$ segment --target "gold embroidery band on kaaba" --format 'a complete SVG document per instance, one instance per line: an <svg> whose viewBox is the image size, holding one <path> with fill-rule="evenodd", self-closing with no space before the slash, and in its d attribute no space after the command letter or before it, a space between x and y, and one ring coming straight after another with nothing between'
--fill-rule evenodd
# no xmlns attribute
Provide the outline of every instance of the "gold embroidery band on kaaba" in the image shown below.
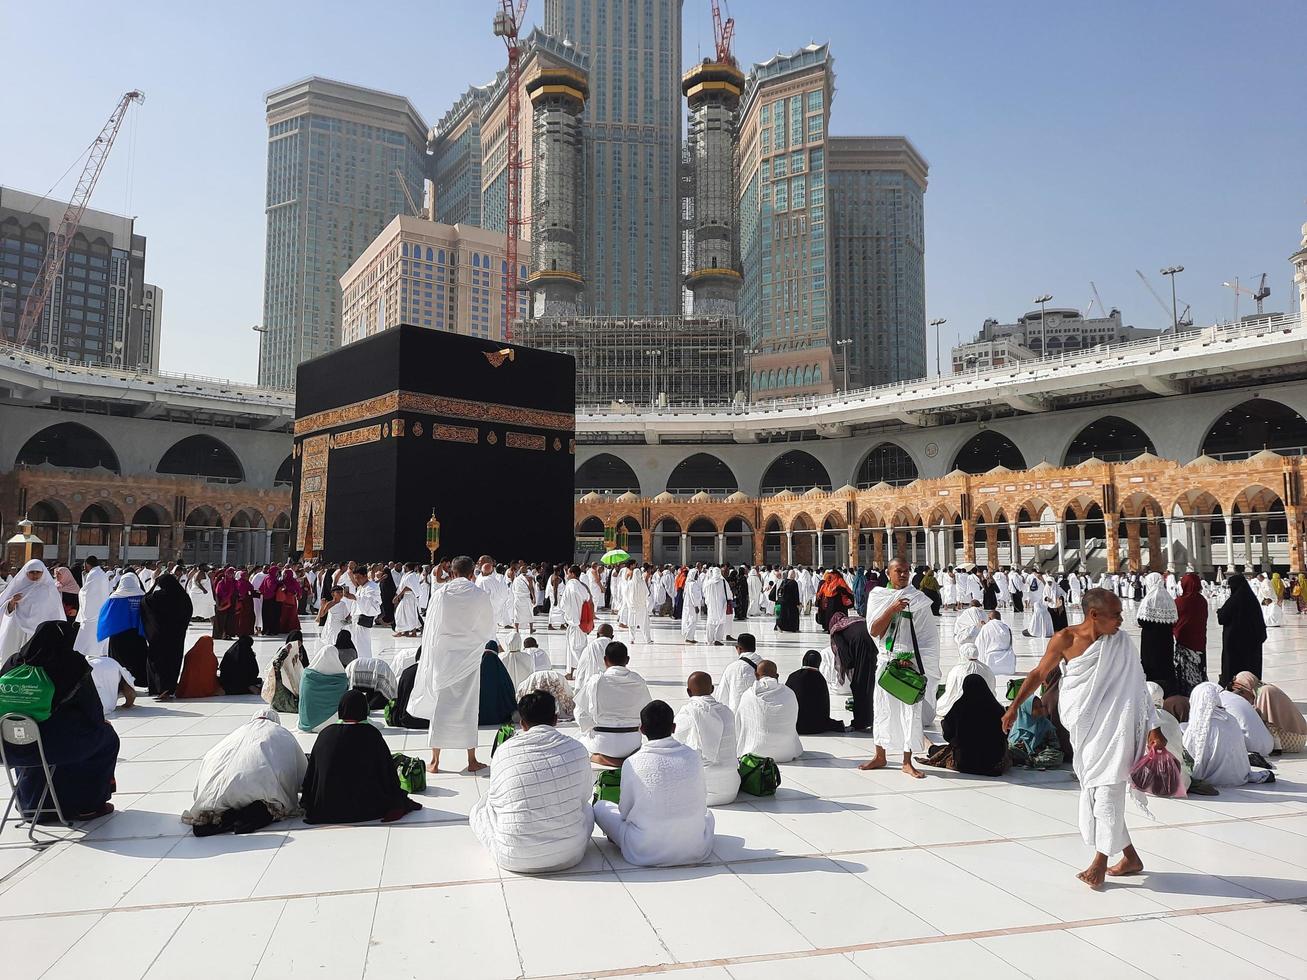
<svg viewBox="0 0 1307 980"><path fill-rule="evenodd" d="M404 391L396 391L344 406L316 413L296 420L293 433L298 436L399 412L420 412L447 418L557 430L573 431L575 427L575 414L533 409Z"/></svg>
<svg viewBox="0 0 1307 980"><path fill-rule="evenodd" d="M337 449L380 441L382 437L382 425L372 425L334 434L332 438L332 447Z"/></svg>
<svg viewBox="0 0 1307 980"><path fill-rule="evenodd" d="M513 431L508 431L505 437L505 443L508 448L544 451L546 447L546 436Z"/></svg>
<svg viewBox="0 0 1307 980"><path fill-rule="evenodd" d="M471 427L437 424L432 424L432 435L435 440L471 444L476 444L479 438L478 431L475 427Z"/></svg>

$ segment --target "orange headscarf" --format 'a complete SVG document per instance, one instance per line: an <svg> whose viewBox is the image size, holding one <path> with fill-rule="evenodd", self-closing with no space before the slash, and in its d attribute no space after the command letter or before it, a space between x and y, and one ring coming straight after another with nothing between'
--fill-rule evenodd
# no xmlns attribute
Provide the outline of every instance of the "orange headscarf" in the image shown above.
<svg viewBox="0 0 1307 980"><path fill-rule="evenodd" d="M688 577L688 567L683 566L675 580L674 586L678 591L684 588Z"/></svg>
<svg viewBox="0 0 1307 980"><path fill-rule="evenodd" d="M830 571L826 573L818 593L819 597L832 598L841 590L849 591L847 586L841 574L835 571Z"/></svg>
<svg viewBox="0 0 1307 980"><path fill-rule="evenodd" d="M221 695L225 693L218 679L218 662L214 652L214 644L212 636L201 636L185 656L182 669L175 696L182 699L204 698Z"/></svg>

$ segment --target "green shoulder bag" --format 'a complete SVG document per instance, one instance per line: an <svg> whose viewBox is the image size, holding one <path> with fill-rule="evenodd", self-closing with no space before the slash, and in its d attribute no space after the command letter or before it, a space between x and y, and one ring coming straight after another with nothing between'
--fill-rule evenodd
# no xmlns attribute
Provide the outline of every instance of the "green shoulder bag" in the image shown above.
<svg viewBox="0 0 1307 980"><path fill-rule="evenodd" d="M43 668L24 664L13 668L0 677L0 715L12 713L26 716L37 722L47 721L52 712L54 692L54 685Z"/></svg>

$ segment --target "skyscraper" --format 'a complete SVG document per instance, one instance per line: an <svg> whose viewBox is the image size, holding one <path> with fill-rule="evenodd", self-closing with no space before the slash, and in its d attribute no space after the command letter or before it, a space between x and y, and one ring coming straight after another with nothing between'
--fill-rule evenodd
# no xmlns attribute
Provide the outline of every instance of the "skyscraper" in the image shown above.
<svg viewBox="0 0 1307 980"><path fill-rule="evenodd" d="M835 366L842 376L847 363L848 376L839 387L860 388L924 377L926 373L924 273L924 195L927 184L927 163L905 137L833 137L828 139L826 156L831 258L830 268L832 335L838 348Z"/></svg>
<svg viewBox="0 0 1307 980"><path fill-rule="evenodd" d="M422 200L425 176L427 125L408 100L402 97L312 76L268 93L266 98L268 131L267 224L264 312L258 378L261 385L293 386L298 363L339 347L341 332L340 278L394 216L408 211L397 168L415 199Z"/></svg>
<svg viewBox="0 0 1307 980"><path fill-rule="evenodd" d="M585 109L585 242L585 304L601 315L649 315L678 313L681 305L679 182L682 109L680 99L682 27L682 0L544 0L544 31L568 40L589 57L590 97Z"/></svg>

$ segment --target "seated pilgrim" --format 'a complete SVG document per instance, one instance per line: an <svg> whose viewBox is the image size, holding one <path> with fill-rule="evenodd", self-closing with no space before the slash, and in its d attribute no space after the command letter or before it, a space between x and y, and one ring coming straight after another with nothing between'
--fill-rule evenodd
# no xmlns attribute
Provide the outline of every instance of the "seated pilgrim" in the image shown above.
<svg viewBox="0 0 1307 980"><path fill-rule="evenodd" d="M45 758L53 770L54 788L65 816L71 820L90 820L114 811L110 800L120 743L113 726L107 723L87 659L74 649L75 627L65 621L46 621L38 625L20 649L0 667L0 676L24 665L42 669L53 686L52 711L47 720L37 723ZM17 806L25 818L36 818L38 823L57 820L53 805L46 793L47 784L36 743L25 745L6 744L6 755L10 765L18 768L16 783Z"/></svg>
<svg viewBox="0 0 1307 980"><path fill-rule="evenodd" d="M191 824L196 837L228 832L248 833L299 813L298 795L307 769L307 759L294 735L281 725L278 713L269 707L258 710L251 720L228 735L204 755L196 782L193 805L181 815L184 823Z"/></svg>
<svg viewBox="0 0 1307 980"><path fill-rule="evenodd" d="M845 675L841 681L839 657L834 653L833 646L829 645L819 652L820 664L820 672L827 684L830 693L846 699L852 695L851 675Z"/></svg>
<svg viewBox="0 0 1307 980"><path fill-rule="evenodd" d="M175 695L178 699L195 699L220 696L225 693L218 676L219 666L214 651L214 645L212 636L201 636L184 656L182 668Z"/></svg>
<svg viewBox="0 0 1307 980"><path fill-rule="evenodd" d="M270 663L265 672L261 695L274 711L294 714L298 712L300 682L304 668L308 666L308 658L303 645L301 632L295 629L287 637L285 643Z"/></svg>
<svg viewBox="0 0 1307 980"><path fill-rule="evenodd" d="M343 629L337 633L334 645L339 659L343 667L347 667L352 661L358 657L358 652L354 643L351 631Z"/></svg>
<svg viewBox="0 0 1307 980"><path fill-rule="evenodd" d="M942 709L941 729L947 744L938 747L922 760L927 764L966 774L985 776L999 776L1006 772L1012 762L1007 737L1002 728L1004 709L995 698L991 682L981 673L969 673L963 678L958 696L950 702L946 712Z"/></svg>
<svg viewBox="0 0 1307 980"><path fill-rule="evenodd" d="M597 625L595 632L578 656L576 666L568 678L573 681L576 691L582 690L590 678L605 671L604 654L608 645L613 639L613 626L607 622Z"/></svg>
<svg viewBox="0 0 1307 980"><path fill-rule="evenodd" d="M675 738L698 752L702 759L705 774L708 806L726 805L734 802L738 794L740 782L736 752L735 718L730 709L713 697L714 687L710 675L696 670L687 680L688 700L675 715Z"/></svg>
<svg viewBox="0 0 1307 980"><path fill-rule="evenodd" d="M547 670L539 670L532 673L518 685L516 693L519 700L527 694L536 691L546 692L553 696L559 720L572 721L575 715L575 701L572 688L562 672L551 668Z"/></svg>
<svg viewBox="0 0 1307 980"><path fill-rule="evenodd" d="M1263 682L1252 672L1242 671L1233 677L1233 690L1252 703L1257 714L1265 724L1274 741L1274 752L1295 753L1302 751L1307 740L1307 720L1291 699L1276 685Z"/></svg>
<svg viewBox="0 0 1307 980"><path fill-rule="evenodd" d="M347 673L334 646L329 645L319 649L303 672L300 687L298 726L301 731L310 732L320 731L337 720L337 708L348 688Z"/></svg>
<svg viewBox="0 0 1307 980"><path fill-rule="evenodd" d="M823 673L823 655L815 650L809 650L804 655L801 667L789 675L784 684L794 693L798 703L798 714L796 728L798 735L810 735L845 731L844 723L830 717L830 687Z"/></svg>
<svg viewBox="0 0 1307 980"><path fill-rule="evenodd" d="M945 680L945 689L937 701L937 715L942 718L961 696L963 684L967 676L975 675L981 676L992 692L995 686L995 677L988 667L979 659L977 648L974 643L964 643L959 648L959 661L950 671Z"/></svg>
<svg viewBox="0 0 1307 980"><path fill-rule="evenodd" d="M537 672L551 670L553 666L547 651L539 647L535 637L527 637L524 641L523 652L531 655L534 661L534 670Z"/></svg>
<svg viewBox="0 0 1307 980"><path fill-rule="evenodd" d="M1225 709L1237 722L1243 732L1248 752L1258 754L1268 758L1274 750L1274 738L1265 723L1256 711L1253 702L1256 696L1245 686L1236 685L1233 690L1222 691L1220 695L1221 704Z"/></svg>
<svg viewBox="0 0 1307 980"><path fill-rule="evenodd" d="M756 683L759 659L756 653L756 637L749 633L741 633L736 640L736 651L739 657L723 669L717 689L717 697L733 711L737 712L742 695Z"/></svg>
<svg viewBox="0 0 1307 980"><path fill-rule="evenodd" d="M1166 748L1176 760L1180 767L1182 784L1187 792L1191 791L1192 777L1192 766L1185 753L1183 745L1183 731L1178 720L1165 709L1165 697L1163 689L1159 683L1149 681L1146 685L1157 713L1158 727L1166 741Z"/></svg>
<svg viewBox="0 0 1307 980"><path fill-rule="evenodd" d="M523 729L499 747L492 761L488 788L471 808L469 819L472 830L500 867L516 873L541 873L565 870L581 862L591 838L593 823L592 799L594 781L587 750L581 743L557 731L557 709L553 697L544 690L527 693L517 704Z"/></svg>
<svg viewBox="0 0 1307 980"><path fill-rule="evenodd" d="M515 686L499 655L498 643L492 640L487 642L482 657L480 668L478 723L482 726L499 726L511 721L516 708Z"/></svg>
<svg viewBox="0 0 1307 980"><path fill-rule="evenodd" d="M407 709L415 685L421 651L419 649L413 662L403 668L398 679L396 696L388 716L388 724L393 727L420 730L429 730L430 720L411 715Z"/></svg>
<svg viewBox="0 0 1307 980"><path fill-rule="evenodd" d="M240 636L223 655L219 671L219 676L224 692L229 695L259 694L262 687L262 681L253 648L253 638L249 636Z"/></svg>
<svg viewBox="0 0 1307 980"><path fill-rule="evenodd" d="M362 691L367 699L370 711L380 711L397 696L398 686L396 678L389 664L380 658L369 657L355 659L346 666L347 683L350 689Z"/></svg>
<svg viewBox="0 0 1307 980"><path fill-rule="evenodd" d="M1064 760L1058 733L1047 706L1039 696L1033 694L1019 708L1016 722L1007 734L1013 764L1031 768L1043 768L1060 766ZM1042 754L1043 760L1036 764Z"/></svg>
<svg viewBox="0 0 1307 980"><path fill-rule="evenodd" d="M624 860L635 866L663 866L707 861L713 846L715 820L708 808L705 771L700 753L672 737L675 726L673 710L667 703L657 699L646 704L640 714L641 729L648 743L621 765L620 803L600 800L594 804L594 819L599 828L621 850Z"/></svg>
<svg viewBox="0 0 1307 980"><path fill-rule="evenodd" d="M1273 781L1273 774L1267 770L1251 768L1244 734L1237 720L1227 711L1222 702L1220 688L1214 683L1204 682L1193 689L1190 695L1190 713L1183 740L1184 748L1193 760L1193 778L1217 787L1239 786L1245 783Z"/></svg>
<svg viewBox="0 0 1307 980"><path fill-rule="evenodd" d="M509 648L500 657L503 664L515 689L519 688L523 681L536 671L535 660L532 650L524 649L514 649L515 644L510 644Z"/></svg>
<svg viewBox="0 0 1307 980"><path fill-rule="evenodd" d="M310 824L366 822L376 820L392 822L421 806L402 791L391 753L379 730L367 721L368 709L366 696L358 691L347 691L340 699L336 713L341 721L320 731L310 755L302 786L301 799L305 822Z"/></svg>
<svg viewBox="0 0 1307 980"><path fill-rule="evenodd" d="M615 767L641 747L640 712L652 699L647 684L641 675L629 669L629 654L625 644L618 641L609 641L604 656L604 671L589 678L585 686L577 692L575 706L576 721L581 733L581 740L590 751L592 760L602 765Z"/></svg>
<svg viewBox="0 0 1307 980"><path fill-rule="evenodd" d="M117 710L119 699L123 700L123 708L129 708L134 704L136 697L134 686L134 679L128 670L116 660L106 656L89 658L88 662L91 668L92 679L103 708L103 713L107 716Z"/></svg>
<svg viewBox="0 0 1307 980"><path fill-rule="evenodd" d="M959 613L954 624L954 640L957 645L961 645L974 642L987 619L987 612L982 608L980 600L971 600L970 604Z"/></svg>
<svg viewBox="0 0 1307 980"><path fill-rule="evenodd" d="M988 614L988 619L981 627L974 640L978 653L978 659L996 676L1016 674L1017 669L1011 628L1003 621L998 610L991 610Z"/></svg>
<svg viewBox="0 0 1307 980"><path fill-rule="evenodd" d="M792 761L802 753L803 747L797 732L799 705L794 692L779 682L776 664L769 660L763 660L758 665L756 683L741 695L736 713L737 741L737 756L749 754L772 759L778 763Z"/></svg>

